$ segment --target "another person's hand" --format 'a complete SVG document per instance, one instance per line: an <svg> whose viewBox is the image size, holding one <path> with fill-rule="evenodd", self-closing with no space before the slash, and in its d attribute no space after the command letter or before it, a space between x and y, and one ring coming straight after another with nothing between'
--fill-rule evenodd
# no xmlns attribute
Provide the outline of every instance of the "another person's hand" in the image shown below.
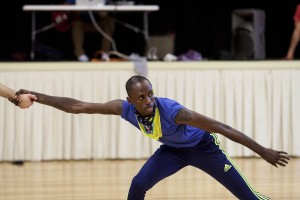
<svg viewBox="0 0 300 200"><path fill-rule="evenodd" d="M23 109L28 108L32 105L35 100L37 100L37 97L35 95L29 94L21 94L19 95L18 96L19 100L20 98L20 102L18 106Z"/></svg>
<svg viewBox="0 0 300 200"><path fill-rule="evenodd" d="M277 151L269 148L265 148L263 154L262 152L261 157L274 166L277 167L277 165L283 166L284 167L288 164L288 160L290 160L289 154L283 151Z"/></svg>
<svg viewBox="0 0 300 200"><path fill-rule="evenodd" d="M20 90L16 93L16 97L13 99L9 99L9 101L10 101L14 104L22 109L29 108L37 98L36 96L29 93L29 91L24 90Z"/></svg>

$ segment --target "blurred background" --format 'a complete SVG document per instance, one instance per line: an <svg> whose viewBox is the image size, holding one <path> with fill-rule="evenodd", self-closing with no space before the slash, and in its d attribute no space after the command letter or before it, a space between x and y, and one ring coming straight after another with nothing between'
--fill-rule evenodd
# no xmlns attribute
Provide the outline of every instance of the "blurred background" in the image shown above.
<svg viewBox="0 0 300 200"><path fill-rule="evenodd" d="M260 159L256 153L220 135L219 139L229 155L237 158L237 163L254 184L264 192L279 199L300 200L299 188L300 150L299 144L300 136L300 89L300 44L296 49L293 61L281 61L286 56L294 26L293 16L299 0L213 0L209 1L185 0L135 0L134 4L159 5L159 11L149 12L149 31L151 44L178 56L191 52L208 61L198 62L143 62L98 62L79 63L77 59L73 52L71 32L66 25L52 28L37 34L35 44L35 61L43 62L31 62L31 12L22 11L23 5L51 5L61 4L64 0L13 0L2 3L0 41L0 83L17 90L22 88L57 96L66 96L90 102L103 102L127 96L124 86L129 77L144 71L153 84L156 96L172 98L189 108L239 129L264 146L287 152L294 158L287 167L277 169ZM148 157L159 147L160 143L143 136L139 130L117 116L95 115L72 115L37 103L26 111L17 108L4 98L0 99L0 200L30 199L34 200L73 199L123 199L127 194L130 181ZM147 197L151 199L235 199L225 188L209 177L199 177L204 174L187 167L173 178L161 182ZM128 24L143 29L143 12L115 12L114 16L118 21L113 35L118 51L127 55L135 53L144 57L149 51L143 34L127 27L123 24ZM85 43L88 56L92 57L95 51L99 50L100 33L87 35ZM233 14L237 9L258 10L263 11L265 17L258 16L258 26L252 24L253 18L236 13L236 23L232 23ZM52 24L54 20L51 12L36 12L36 28L39 30ZM253 51L252 41L258 49L254 51L258 56L240 57L232 53L232 47ZM239 20L249 20L254 30L247 35L243 30L248 28L248 23L242 23L237 32L232 31L234 26L239 24ZM264 62L247 61L257 59ZM232 45L235 37L237 46ZM261 33L257 36L253 35L257 32Z"/></svg>
<svg viewBox="0 0 300 200"><path fill-rule="evenodd" d="M173 38L174 55L179 55L184 53L191 49L200 52L204 58L212 60L233 59L229 54L231 50L232 28L232 12L236 9L244 8L255 9L262 9L265 13L265 48L266 52L265 59L281 59L285 56L290 40L293 29L293 17L298 0L282 0L278 1L264 0L241 1L235 0L226 0L198 1L187 0L183 1L175 0L136 0L134 4L142 4L159 5L160 9L158 12L150 12L149 17L149 32L151 36L164 36ZM31 45L31 12L24 12L21 7L26 4L59 4L62 0L16 0L7 2L8 6L4 11L0 13L2 21L1 27L0 48L0 61L23 61L30 60L29 56ZM42 52L48 52L38 54L36 59L41 61L62 60L75 60L72 50L72 44L70 35L70 31L61 32L54 28L37 35L36 42L36 48ZM117 23L114 35L115 42L119 52L126 54L137 53L143 56L145 45L143 35L127 28L121 24ZM119 13L115 14L117 19L141 28L143 27L142 13ZM51 12L38 12L36 26L40 28L48 24L52 23ZM86 43L93 51L93 45L97 40L97 36L91 35ZM295 59L300 58L300 49L296 48Z"/></svg>

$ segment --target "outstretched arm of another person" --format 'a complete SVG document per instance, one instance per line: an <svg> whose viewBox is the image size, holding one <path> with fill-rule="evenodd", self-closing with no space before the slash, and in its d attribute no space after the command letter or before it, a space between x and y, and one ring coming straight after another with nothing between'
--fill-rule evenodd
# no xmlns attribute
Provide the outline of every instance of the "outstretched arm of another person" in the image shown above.
<svg viewBox="0 0 300 200"><path fill-rule="evenodd" d="M15 93L16 93L14 90L0 83L0 96L8 99L13 103L23 109L26 108L30 107L33 103L34 100L36 100L36 98L34 95L30 94L25 94L17 96Z"/></svg>
<svg viewBox="0 0 300 200"><path fill-rule="evenodd" d="M286 56L285 59L291 60L295 58L294 57L295 50L300 39L300 21L295 21L294 29L292 35L289 48Z"/></svg>
<svg viewBox="0 0 300 200"><path fill-rule="evenodd" d="M179 111L174 121L178 124L187 124L191 126L197 127L210 132L218 133L223 135L231 140L241 144L247 147L255 152L268 162L276 167L278 165L282 166L286 166L286 165L290 159L289 155L283 151L277 151L269 148L265 148L243 133L227 125L198 113L184 108Z"/></svg>
<svg viewBox="0 0 300 200"><path fill-rule="evenodd" d="M75 99L66 97L62 97L52 96L22 89L16 93L17 95L24 94L32 94L36 96L37 98L36 102L53 107L68 113L79 114L79 113L96 114L118 115L121 115L122 109L122 104L123 100L119 100L121 99L111 101L104 103L93 103L85 102Z"/></svg>
<svg viewBox="0 0 300 200"><path fill-rule="evenodd" d="M12 89L0 83L0 96L8 99L12 99L16 98L16 94L15 94L16 92Z"/></svg>

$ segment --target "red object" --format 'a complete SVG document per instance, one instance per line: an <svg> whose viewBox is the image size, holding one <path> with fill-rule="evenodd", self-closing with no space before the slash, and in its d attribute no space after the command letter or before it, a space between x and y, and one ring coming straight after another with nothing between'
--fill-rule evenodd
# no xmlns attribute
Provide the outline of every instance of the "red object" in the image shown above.
<svg viewBox="0 0 300 200"><path fill-rule="evenodd" d="M62 32L66 32L71 28L71 24L69 20L69 16L64 12L55 11L51 13L53 14L52 15L51 17L54 24L55 22L55 26L54 27L57 31Z"/></svg>
<svg viewBox="0 0 300 200"><path fill-rule="evenodd" d="M298 4L294 15L294 20L300 22L300 4Z"/></svg>

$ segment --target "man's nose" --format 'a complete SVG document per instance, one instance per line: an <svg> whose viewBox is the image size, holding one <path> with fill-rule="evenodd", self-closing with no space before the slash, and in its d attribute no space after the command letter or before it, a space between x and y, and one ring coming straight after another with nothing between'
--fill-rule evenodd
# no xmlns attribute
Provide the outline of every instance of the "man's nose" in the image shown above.
<svg viewBox="0 0 300 200"><path fill-rule="evenodd" d="M145 98L147 104L151 103L152 101L151 97L146 96L148 97Z"/></svg>

